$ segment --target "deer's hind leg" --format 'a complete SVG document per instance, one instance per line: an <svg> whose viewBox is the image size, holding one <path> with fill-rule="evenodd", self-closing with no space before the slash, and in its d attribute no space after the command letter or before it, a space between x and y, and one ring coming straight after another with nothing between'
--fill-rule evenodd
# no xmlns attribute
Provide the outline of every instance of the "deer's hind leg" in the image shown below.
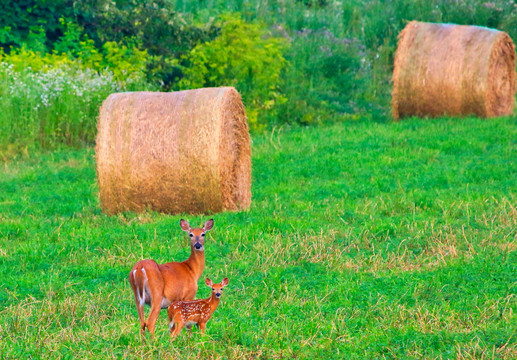
<svg viewBox="0 0 517 360"><path fill-rule="evenodd" d="M147 292L146 296L150 295L150 299L146 298L145 302L151 305L151 309L145 324L151 335L154 339L155 333L155 328L156 322L160 312L162 303L164 286L164 281L161 273L159 269L157 264L154 262L145 266L146 274L148 280L146 288Z"/></svg>
<svg viewBox="0 0 517 360"><path fill-rule="evenodd" d="M140 324L140 332L143 337L145 333L146 324L144 316L145 287L145 276L140 268L131 270L129 277L129 281L134 294L134 298L136 306Z"/></svg>

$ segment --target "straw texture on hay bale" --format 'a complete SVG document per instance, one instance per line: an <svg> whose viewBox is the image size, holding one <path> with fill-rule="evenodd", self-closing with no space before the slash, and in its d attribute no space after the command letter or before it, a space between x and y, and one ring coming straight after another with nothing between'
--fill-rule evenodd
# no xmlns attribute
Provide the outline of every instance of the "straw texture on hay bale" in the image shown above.
<svg viewBox="0 0 517 360"><path fill-rule="evenodd" d="M399 40L394 62L392 103L394 119L407 116L475 115L482 117L492 117L513 114L515 87L515 49L511 38L504 32L482 27L447 24L424 23L413 21L408 24L399 35Z"/></svg>
<svg viewBox="0 0 517 360"><path fill-rule="evenodd" d="M100 112L96 149L97 172L101 207L106 214L113 214L123 211L142 211L147 208L166 213L203 213L247 209L251 201L251 156L249 135L245 112L239 93L232 87L223 87L182 91L169 93L151 92L113 93L103 102Z"/></svg>

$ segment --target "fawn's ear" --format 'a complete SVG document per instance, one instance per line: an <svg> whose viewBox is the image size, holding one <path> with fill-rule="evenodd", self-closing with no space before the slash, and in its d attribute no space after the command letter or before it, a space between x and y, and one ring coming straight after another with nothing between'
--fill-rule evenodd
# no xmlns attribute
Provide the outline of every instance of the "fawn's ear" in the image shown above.
<svg viewBox="0 0 517 360"><path fill-rule="evenodd" d="M229 280L227 277L223 279L221 283L223 286L227 286L229 282Z"/></svg>
<svg viewBox="0 0 517 360"><path fill-rule="evenodd" d="M214 221L215 220L211 219L209 220L205 223L203 227L204 231L208 231L212 229L214 224Z"/></svg>
<svg viewBox="0 0 517 360"><path fill-rule="evenodd" d="M180 220L180 225L181 229L188 232L190 230L190 226L188 222L183 219Z"/></svg>
<svg viewBox="0 0 517 360"><path fill-rule="evenodd" d="M211 279L210 278L206 278L205 282L207 286L212 287L213 283Z"/></svg>

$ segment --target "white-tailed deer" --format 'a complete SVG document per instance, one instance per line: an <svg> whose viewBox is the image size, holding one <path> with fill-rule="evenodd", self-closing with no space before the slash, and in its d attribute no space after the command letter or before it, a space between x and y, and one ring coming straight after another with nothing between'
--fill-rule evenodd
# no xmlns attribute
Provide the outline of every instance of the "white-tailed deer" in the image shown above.
<svg viewBox="0 0 517 360"><path fill-rule="evenodd" d="M212 294L209 298L205 299L189 301L179 301L169 306L168 310L169 326L172 338L175 338L182 330L185 326L189 331L193 325L197 324L204 335L205 332L206 324L209 320L219 304L222 293L224 287L228 285L229 279L225 277L220 284L214 284L208 277L205 281L206 285L212 288Z"/></svg>
<svg viewBox="0 0 517 360"><path fill-rule="evenodd" d="M197 283L204 269L205 264L204 243L206 232L212 229L214 223L213 219L208 220L202 228L191 228L187 221L180 219L180 228L190 235L191 254L187 260L180 262L171 262L163 264L158 264L153 260L143 260L136 263L129 274L129 281L133 291L140 323L140 330L143 337L146 327L154 338L155 326L160 310L166 308L172 303L181 300L191 300L195 297L198 287ZM146 322L144 318L144 303L152 307Z"/></svg>

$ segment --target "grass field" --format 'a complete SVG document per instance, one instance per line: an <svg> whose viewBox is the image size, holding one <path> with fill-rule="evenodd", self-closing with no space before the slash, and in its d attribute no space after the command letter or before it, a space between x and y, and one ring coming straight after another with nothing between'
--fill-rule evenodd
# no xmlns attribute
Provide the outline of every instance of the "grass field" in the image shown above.
<svg viewBox="0 0 517 360"><path fill-rule="evenodd" d="M179 217L150 213L107 217L100 212L96 187L94 153L92 149L48 153L5 164L0 170L0 358L351 358L364 359L435 358L472 359L517 357L517 119L506 118L491 120L465 119L407 120L399 123L351 122L323 128L276 128L273 132L253 137L253 204L248 212L214 214L215 224L206 241L206 266L204 274L219 282L226 275L231 282L203 337L196 329L190 339L184 331L174 343L169 342L165 310L159 316L156 341L140 342L134 299L126 277L134 262L147 257L162 262L185 259L189 252L186 237L179 227ZM209 216L184 216L194 225L201 225ZM198 298L207 297L210 292L201 279Z"/></svg>

